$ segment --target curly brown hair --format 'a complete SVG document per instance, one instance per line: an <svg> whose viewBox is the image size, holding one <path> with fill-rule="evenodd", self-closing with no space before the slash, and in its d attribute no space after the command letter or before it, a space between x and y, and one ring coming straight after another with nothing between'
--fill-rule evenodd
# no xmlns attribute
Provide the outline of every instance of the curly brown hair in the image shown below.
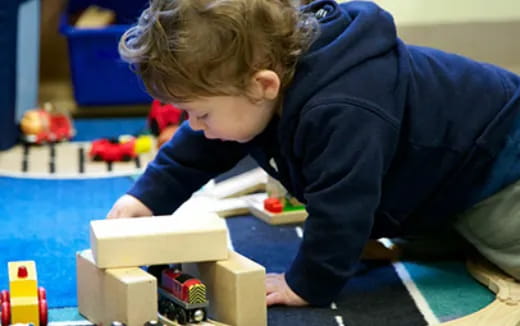
<svg viewBox="0 0 520 326"><path fill-rule="evenodd" d="M125 32L119 43L119 51L123 59L132 64L136 71L141 77L148 91L153 97L166 102L185 102L199 97L225 95L246 95L250 79L258 70L269 69L277 73L281 81L282 90L290 83L299 56L310 46L318 31L318 24L313 16L302 14L293 4L293 0L151 0L148 8L144 10L136 25Z"/></svg>

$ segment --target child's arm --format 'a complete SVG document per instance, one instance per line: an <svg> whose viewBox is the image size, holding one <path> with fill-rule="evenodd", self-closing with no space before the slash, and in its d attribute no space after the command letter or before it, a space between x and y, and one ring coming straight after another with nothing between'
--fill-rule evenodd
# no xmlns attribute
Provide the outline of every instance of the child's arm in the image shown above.
<svg viewBox="0 0 520 326"><path fill-rule="evenodd" d="M295 151L302 159L303 178L306 182L304 194L309 215L306 222L303 240L296 257L285 276L288 285L297 295L312 304L321 305L330 303L341 290L348 279L353 275L365 244L371 234L375 214L380 200L384 175L389 166L395 150L398 139L398 124L374 108L365 108L347 104L319 106L304 113L295 136Z"/></svg>
<svg viewBox="0 0 520 326"><path fill-rule="evenodd" d="M213 177L232 168L236 163L246 155L242 144L217 140L209 140L205 138L202 132L196 132L191 129L186 121L181 126L173 138L167 143L163 145L155 158L148 166L143 174L128 192L129 195L137 199L142 204L140 208L142 212L143 206L150 210L155 215L161 215L170 214L174 211L198 189ZM128 207L123 203L125 207L120 206L113 208L123 211Z"/></svg>

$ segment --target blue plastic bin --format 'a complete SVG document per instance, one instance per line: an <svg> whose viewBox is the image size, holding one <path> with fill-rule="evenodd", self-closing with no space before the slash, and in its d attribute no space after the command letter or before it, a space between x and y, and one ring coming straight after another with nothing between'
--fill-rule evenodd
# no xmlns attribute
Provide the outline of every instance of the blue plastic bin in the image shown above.
<svg viewBox="0 0 520 326"><path fill-rule="evenodd" d="M75 101L80 105L112 105L150 103L152 98L145 92L144 86L135 73L131 71L129 64L123 61L118 54L118 43L121 36L137 19L141 12L148 4L148 0L135 0L131 1L113 0L100 0L96 1L77 0L69 2L66 11L62 14L60 24L60 32L68 39L69 56ZM79 29L70 24L72 16L91 5L95 5L114 10L116 14L116 24L99 29Z"/></svg>

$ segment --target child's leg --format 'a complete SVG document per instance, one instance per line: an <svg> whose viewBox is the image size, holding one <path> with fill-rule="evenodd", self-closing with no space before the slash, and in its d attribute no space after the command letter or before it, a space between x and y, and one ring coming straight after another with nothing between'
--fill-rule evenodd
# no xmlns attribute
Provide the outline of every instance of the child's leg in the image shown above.
<svg viewBox="0 0 520 326"><path fill-rule="evenodd" d="M456 218L455 227L469 242L475 246L477 250L489 260L506 272L520 281L520 180L502 190L494 195L480 202Z"/></svg>

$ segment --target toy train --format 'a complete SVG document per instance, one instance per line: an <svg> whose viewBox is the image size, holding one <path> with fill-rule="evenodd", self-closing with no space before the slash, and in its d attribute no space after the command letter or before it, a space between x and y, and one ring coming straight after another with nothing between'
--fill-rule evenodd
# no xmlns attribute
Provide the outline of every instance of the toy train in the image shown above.
<svg viewBox="0 0 520 326"><path fill-rule="evenodd" d="M9 285L10 291L4 290L0 292L1 318L1 326L7 326L13 324L31 324L35 326L46 326L48 322L48 309L45 289L37 286L37 282L36 269L34 261L21 261L17 262L8 262Z"/></svg>
<svg viewBox="0 0 520 326"><path fill-rule="evenodd" d="M176 320L179 324L183 325L187 323L197 323L207 320L207 309L209 302L206 296L206 286L198 279L188 274L183 273L176 268L162 268L154 266L155 270L149 270L150 273L158 278L159 286L158 285L159 303L159 314L171 320Z"/></svg>

